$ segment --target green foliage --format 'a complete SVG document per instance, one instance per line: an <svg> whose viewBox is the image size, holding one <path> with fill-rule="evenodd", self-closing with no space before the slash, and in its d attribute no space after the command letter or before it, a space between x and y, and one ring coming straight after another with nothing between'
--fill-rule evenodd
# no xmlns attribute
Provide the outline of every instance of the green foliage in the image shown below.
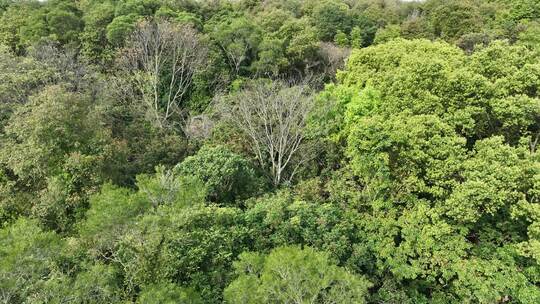
<svg viewBox="0 0 540 304"><path fill-rule="evenodd" d="M373 0L270 0L264 1L60 0L38 1L0 0L0 303L404 303L540 303L540 18L540 3L535 0L429 0L425 1ZM275 149L283 149L286 136L302 136L301 147L289 160L303 169L284 168L288 181L276 170L275 188L267 185L261 175L274 160ZM193 66L186 88L166 123L151 123L152 107L159 116L172 91L187 81L176 69ZM133 31L142 24L170 25L158 48L149 40L135 47ZM255 166L256 140L247 142L243 132L250 128L258 132L252 139L272 137L276 141L257 153L261 167ZM194 41L202 47L174 62L175 56L138 56L168 52L174 42L181 51L197 49L184 45ZM320 92L310 105L295 103L301 85ZM134 85L134 70L140 71L145 59L158 60L157 73L149 63L138 87ZM242 109L253 110L250 126L233 124L242 118ZM290 121L301 112L301 135ZM148 26L149 37L157 27ZM257 107L258 100L271 107Z"/></svg>
<svg viewBox="0 0 540 304"><path fill-rule="evenodd" d="M144 116L144 111L131 102L127 103L117 101L116 98L124 98L115 94L111 98L109 106L108 114L112 121L112 130L113 134L120 142L124 153L118 156L124 159L120 165L115 168L118 172L114 179L118 184L133 186L135 183L135 176L141 174L150 174L154 173L155 167L161 165L171 167L177 164L183 160L188 152L189 144L184 136L171 129L157 129L153 127Z"/></svg>
<svg viewBox="0 0 540 304"><path fill-rule="evenodd" d="M258 54L259 57L257 61L252 64L252 69L257 73L263 75L268 74L273 75L277 75L286 68L289 62L284 53L284 49L281 40L269 38L263 40L259 46L260 50Z"/></svg>
<svg viewBox="0 0 540 304"><path fill-rule="evenodd" d="M340 31L338 31L335 36L334 39L335 44L342 47L346 47L349 43L349 40L346 34Z"/></svg>
<svg viewBox="0 0 540 304"><path fill-rule="evenodd" d="M49 82L53 81L56 77L54 69L32 58L17 57L6 47L0 45L0 100L6 108L2 112L2 116L7 115L10 111L7 110L14 107L14 105L28 102L28 97L34 94ZM3 121L7 117L1 117Z"/></svg>
<svg viewBox="0 0 540 304"><path fill-rule="evenodd" d="M266 256L247 252L240 255L240 260L234 264L238 278L230 284L224 292L225 300L231 303L303 303L307 301L314 303L366 303L367 290L372 284L363 277L354 275L332 263L328 254L316 251L308 247L303 248L292 247L279 247L273 250Z"/></svg>
<svg viewBox="0 0 540 304"><path fill-rule="evenodd" d="M40 191L39 195L39 199L32 208L32 216L39 219L46 227L60 231L68 231L73 223L74 218L77 219L81 218L86 206L88 196L96 191L96 187L104 181L95 171L96 166L100 166L100 161L92 156L87 156L76 153L69 156L62 168L63 172L59 175L47 178L46 188Z"/></svg>
<svg viewBox="0 0 540 304"><path fill-rule="evenodd" d="M78 227L79 234L84 241L89 243L89 248L97 254L104 252L109 252L114 249L118 240L132 225L131 221L137 216L141 214L151 206L149 202L131 194L128 190L115 187L111 185L105 185L98 194L94 195L90 200L90 207L86 214L86 218Z"/></svg>
<svg viewBox="0 0 540 304"><path fill-rule="evenodd" d="M127 0L125 1L120 1L115 10L115 14L118 16L123 15L133 14L144 15L150 15L154 14L159 7L158 1L154 0Z"/></svg>
<svg viewBox="0 0 540 304"><path fill-rule="evenodd" d="M260 179L256 175L254 170L249 162L240 155L230 151L226 148L222 146L210 147L212 146L205 146L200 149L196 155L188 157L181 163L175 167L175 173L181 176L190 177L194 177L204 182L208 192L207 197L212 201L220 203L232 202L238 199L246 198L258 192L261 185Z"/></svg>
<svg viewBox="0 0 540 304"><path fill-rule="evenodd" d="M478 7L471 1L454 0L450 1L432 1L428 5L432 5L430 12L429 21L435 35L444 39L456 39L468 32L480 27L482 22L481 17L478 11Z"/></svg>
<svg viewBox="0 0 540 304"><path fill-rule="evenodd" d="M536 22L528 22L523 25L526 27L524 31L519 34L519 43L531 48L538 50L540 43L540 23Z"/></svg>
<svg viewBox="0 0 540 304"><path fill-rule="evenodd" d="M55 272L58 267L58 253L62 245L62 241L55 233L44 231L39 227L37 222L29 219L21 218L11 225L0 230L0 286L2 286L2 292L0 296L1 301L7 303L25 303L35 295L39 293L41 289L46 287L47 280L55 276Z"/></svg>
<svg viewBox="0 0 540 304"><path fill-rule="evenodd" d="M165 204L177 204L181 206L187 206L200 204L204 201L207 191L199 176L178 176L171 171L166 171L163 166L156 167L156 173L154 176L144 175L137 175L137 186L140 192L144 194L146 199L150 201L154 207Z"/></svg>
<svg viewBox="0 0 540 304"><path fill-rule="evenodd" d="M42 176L54 175L57 171L60 164L64 161L66 154L77 152L90 155L100 153L107 140L107 133L102 129L96 127L96 121L99 121L98 113L92 110L92 104L88 97L75 93L69 92L58 86L48 88L31 98L31 102L16 110L6 128L6 134L11 142L3 148L3 159L15 174L23 178L37 179Z"/></svg>
<svg viewBox="0 0 540 304"><path fill-rule="evenodd" d="M283 25L276 34L281 39L284 41L285 51L286 56L284 57L293 65L301 67L307 63L312 62L317 58L317 51L319 48L317 37L317 29L314 27L309 25L309 21L306 19L299 19L297 20L291 20L283 24Z"/></svg>
<svg viewBox="0 0 540 304"><path fill-rule="evenodd" d="M390 25L384 28L381 28L376 32L374 40L374 44L378 44L385 43L393 39L398 38L401 36L401 30L399 26L395 25Z"/></svg>
<svg viewBox="0 0 540 304"><path fill-rule="evenodd" d="M232 72L236 74L242 72L244 67L249 65L256 57L257 50L261 39L260 29L252 21L246 17L231 18L232 16L225 16L216 20L211 20L205 25L206 29L212 39L223 53L222 57L226 58Z"/></svg>
<svg viewBox="0 0 540 304"><path fill-rule="evenodd" d="M348 159L347 166L363 188L360 194L348 198L368 210L358 224L365 241L355 249L359 270L380 273L390 271L399 282L415 280L415 285L406 287L406 298L428 297L431 301L466 301L489 303L510 297L522 303L536 302L538 294L534 276L517 272L516 268L527 267L532 274L535 270L530 261L522 261L513 246L519 246L527 256L528 243L519 243L526 239L523 223L515 219L516 206L526 206L531 198L530 191L534 191L537 164L529 146L524 145L538 129L537 92L529 90L534 73L534 54L525 48L497 42L467 57L459 50L446 44L423 41L407 41L398 39L378 46L356 51L348 61L348 70L339 75L342 84L328 87L320 101L334 101L334 112L324 118L332 128L325 135L343 144ZM376 297L387 297L386 289L382 288ZM431 286L432 291L427 294L423 286ZM511 241L501 241L511 235Z"/></svg>
<svg viewBox="0 0 540 304"><path fill-rule="evenodd" d="M350 33L351 39L351 46L355 48L361 48L364 44L364 37L363 37L361 28L357 27L354 27L351 31L351 35Z"/></svg>
<svg viewBox="0 0 540 304"><path fill-rule="evenodd" d="M537 1L527 0L515 0L509 2L510 10L510 17L514 20L523 20L523 19L527 20L536 19L540 18L540 6Z"/></svg>
<svg viewBox="0 0 540 304"><path fill-rule="evenodd" d="M73 283L71 292L70 290L64 291L63 297L73 297L77 301L81 303L108 303L120 302L121 296L120 280L117 269L113 266L102 264L95 264L88 269L78 274ZM61 297L61 294L56 294L54 300L61 301L65 299Z"/></svg>
<svg viewBox="0 0 540 304"><path fill-rule="evenodd" d="M189 289L183 288L171 283L161 283L145 288L141 293L138 298L137 303L142 304L154 304L152 303L161 304L173 304L177 303L188 304L201 304L203 303L199 296L196 293Z"/></svg>
<svg viewBox="0 0 540 304"><path fill-rule="evenodd" d="M445 206L448 210L448 215L461 222L468 222L473 223L481 220L482 216L493 216L502 212L508 214L510 206L526 202L526 196L523 191L528 186L523 182L531 180L530 173L526 170L530 165L527 159L523 159L523 151L504 144L504 138L498 136L476 142L474 150L475 154L468 160L464 162L464 167L461 175L464 179L446 201Z"/></svg>
<svg viewBox="0 0 540 304"><path fill-rule="evenodd" d="M49 227L59 230L68 229L84 212L87 201L87 195L93 192L106 179L105 163L111 162L114 145L107 129L100 125L102 118L90 99L82 94L69 92L59 86L52 86L31 97L30 102L20 107L10 118L5 128L5 136L0 153L0 160L12 174L11 180L16 184L14 191L36 195L40 192L41 198L34 197L32 210L24 210L23 214L33 213ZM6 197L2 204L18 204L17 198Z"/></svg>
<svg viewBox="0 0 540 304"><path fill-rule="evenodd" d="M416 197L443 197L447 194L448 188L455 184L453 177L460 171L465 149L465 139L456 136L451 128L435 117L427 115L409 116L404 115L386 119L382 117L374 116L359 120L350 130L347 153L351 160L351 167L357 175L365 179L367 183L377 185L376 191L383 195L388 195L403 203L408 203L410 199L409 195L414 193Z"/></svg>
<svg viewBox="0 0 540 304"><path fill-rule="evenodd" d="M247 225L251 228L254 248L261 251L280 246L295 244L310 246L331 253L338 261L345 263L352 254L352 245L360 241L354 231L359 228L356 225L356 213L331 203L324 203L317 201L316 196L309 195L312 200L307 201L286 192L275 194L254 201L245 214Z"/></svg>
<svg viewBox="0 0 540 304"><path fill-rule="evenodd" d="M376 33L379 26L377 24L374 20L365 15L362 14L354 17L354 26L351 32L351 37L360 37L362 39L356 38L358 44L362 40L362 46L368 46L372 44Z"/></svg>
<svg viewBox="0 0 540 304"><path fill-rule="evenodd" d="M146 286L158 281L172 281L184 286L190 286L200 293L204 303L219 303L222 289L230 282L232 261L241 251L246 250L246 242L249 232L243 225L242 214L239 209L199 206L187 208L176 205L163 205L154 212L146 215L139 219L134 227L124 235L116 255L125 272L127 287L131 289L137 286Z"/></svg>
<svg viewBox="0 0 540 304"><path fill-rule="evenodd" d="M22 4L8 6L5 12L3 12L0 18L0 43L10 48L10 50L19 54L23 52L26 46L21 34L20 31L32 14L37 12L37 6L28 4L27 5L20 3Z"/></svg>
<svg viewBox="0 0 540 304"><path fill-rule="evenodd" d="M24 22L19 30L20 40L24 46L28 46L42 39L47 39L56 41L62 44L74 43L78 43L78 34L81 32L83 25L81 18L82 14L74 4L69 1L62 1L51 1L51 3L46 5L40 5L32 14L25 18Z"/></svg>
<svg viewBox="0 0 540 304"><path fill-rule="evenodd" d="M84 29L80 36L81 44L81 51L85 57L93 61L98 62L101 60L105 53L104 48L108 48L107 28L114 18L114 6L111 2L105 1L103 2L93 2L93 4L86 9L83 18L85 25Z"/></svg>
<svg viewBox="0 0 540 304"><path fill-rule="evenodd" d="M351 31L352 19L348 6L340 1L319 1L315 6L310 17L313 24L317 29L318 37L324 41L331 41L339 31L347 33Z"/></svg>
<svg viewBox="0 0 540 304"><path fill-rule="evenodd" d="M139 16L133 14L128 15L122 15L117 17L112 20L112 22L107 25L106 32L106 36L108 41L112 44L117 46L121 46L129 34L135 29Z"/></svg>
<svg viewBox="0 0 540 304"><path fill-rule="evenodd" d="M90 201L90 208L87 212L85 221L79 227L79 233L84 240L91 242L91 250L112 251L116 243L121 236L132 228L132 221L138 216L143 214L151 209L155 209L161 206L173 206L180 208L198 206L204 202L205 191L203 185L197 179L176 176L171 171L167 171L162 167L157 167L155 175L137 175L137 182L138 191L134 193L126 189L106 184L100 192L92 197Z"/></svg>

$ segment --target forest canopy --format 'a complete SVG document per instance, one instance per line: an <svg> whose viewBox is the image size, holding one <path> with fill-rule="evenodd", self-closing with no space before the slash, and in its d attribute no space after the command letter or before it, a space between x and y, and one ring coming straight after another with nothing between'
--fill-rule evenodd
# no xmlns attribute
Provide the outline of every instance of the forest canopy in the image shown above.
<svg viewBox="0 0 540 304"><path fill-rule="evenodd" d="M385 0L177 0L0 0L0 303L152 303L229 304L468 303L540 303L540 3L536 0L437 0L415 1Z"/></svg>

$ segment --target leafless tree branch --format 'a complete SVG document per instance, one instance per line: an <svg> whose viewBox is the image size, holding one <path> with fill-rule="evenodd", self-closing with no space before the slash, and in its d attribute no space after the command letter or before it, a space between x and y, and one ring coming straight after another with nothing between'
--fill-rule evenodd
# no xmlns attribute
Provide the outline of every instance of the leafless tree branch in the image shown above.
<svg viewBox="0 0 540 304"><path fill-rule="evenodd" d="M145 20L140 23L128 40L125 47L122 51L122 64L125 70L131 77L146 109L148 118L158 127L163 128L169 126L173 115L182 114L182 104L193 81L194 75L204 69L208 51L207 47L195 29L187 25L181 25L165 20Z"/></svg>
<svg viewBox="0 0 540 304"><path fill-rule="evenodd" d="M304 130L309 111L314 103L307 84L294 81L283 81L254 81L249 84L240 92L231 97L225 111L230 122L245 134L252 150L262 167L268 168L275 186L291 179L297 171L297 166L303 163L303 157L298 154L304 144Z"/></svg>

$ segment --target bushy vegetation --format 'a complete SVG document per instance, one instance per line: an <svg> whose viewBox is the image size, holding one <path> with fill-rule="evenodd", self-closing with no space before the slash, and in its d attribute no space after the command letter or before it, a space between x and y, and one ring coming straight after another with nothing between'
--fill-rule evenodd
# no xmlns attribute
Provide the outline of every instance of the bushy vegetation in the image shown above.
<svg viewBox="0 0 540 304"><path fill-rule="evenodd" d="M179 1L157 0L0 0L0 303L258 303L332 304L363 303L540 303L540 2L533 0L359 0Z"/></svg>

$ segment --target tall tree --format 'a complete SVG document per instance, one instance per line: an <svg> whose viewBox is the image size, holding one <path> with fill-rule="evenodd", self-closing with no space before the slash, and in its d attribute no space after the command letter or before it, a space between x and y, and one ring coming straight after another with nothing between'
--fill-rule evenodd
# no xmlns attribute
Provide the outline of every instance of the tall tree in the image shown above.
<svg viewBox="0 0 540 304"><path fill-rule="evenodd" d="M137 28L128 40L125 47L122 51L122 64L128 74L130 74L148 117L156 127L165 128L178 122L171 121L174 115L184 115L182 105L187 96L195 75L203 69L208 50L201 37L196 30L187 25L180 25L164 20L144 20L138 24Z"/></svg>
<svg viewBox="0 0 540 304"><path fill-rule="evenodd" d="M226 105L227 109L226 116L247 138L252 151L262 167L268 169L274 185L278 185L286 181L291 181L300 167L307 161L307 154L301 154L302 149L306 148L304 131L308 115L313 105L313 99L307 84L294 85L293 81L288 82L280 81L271 82L265 81L255 81L247 84L244 89L230 97L230 104Z"/></svg>
<svg viewBox="0 0 540 304"><path fill-rule="evenodd" d="M302 249L292 246L290 247L280 247L273 250L269 255L265 256L255 253L244 253L240 255L240 260L235 265L238 278L229 285L224 293L226 301L230 303L240 303L251 304L260 303L264 304L279 303L304 304L304 303L325 304L366 303L367 290L372 284L364 278L351 274L347 270L333 264L326 253L318 252L308 247Z"/></svg>

